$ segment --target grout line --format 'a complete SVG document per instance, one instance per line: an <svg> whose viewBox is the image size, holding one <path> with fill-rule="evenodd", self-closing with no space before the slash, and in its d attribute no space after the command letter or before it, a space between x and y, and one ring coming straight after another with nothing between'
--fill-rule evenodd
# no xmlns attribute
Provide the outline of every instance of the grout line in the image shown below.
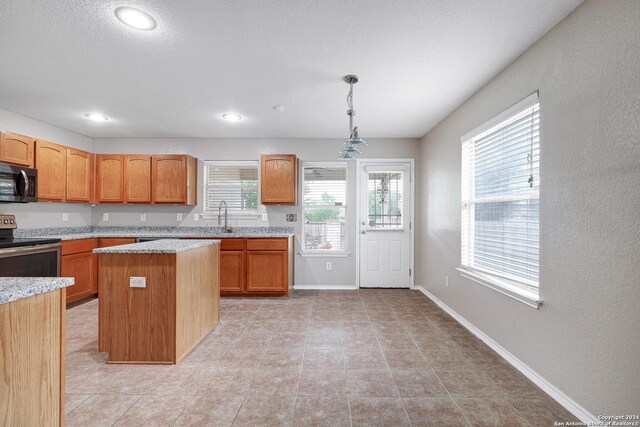
<svg viewBox="0 0 640 427"><path fill-rule="evenodd" d="M304 368L304 362L306 354L306 347L308 339L309 332L311 325L310 319L307 326L307 331L305 335L305 344L303 350L302 360L299 368L300 372L298 378L298 384L296 390L296 396L295 396L293 412L292 417L292 424L296 423L295 422L296 409L296 405L298 402L299 391L300 383L302 375L302 372ZM314 297L314 306L315 304L315 295ZM313 308L312 311L313 314Z"/></svg>

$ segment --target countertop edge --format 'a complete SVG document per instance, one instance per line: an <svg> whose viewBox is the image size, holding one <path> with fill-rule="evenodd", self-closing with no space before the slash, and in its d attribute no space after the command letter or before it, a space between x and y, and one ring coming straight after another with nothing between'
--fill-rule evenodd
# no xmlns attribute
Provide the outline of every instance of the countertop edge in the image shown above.
<svg viewBox="0 0 640 427"><path fill-rule="evenodd" d="M65 288L75 284L75 279L70 277L52 277L48 278L38 277L0 277L0 304L11 303L19 300Z"/></svg>

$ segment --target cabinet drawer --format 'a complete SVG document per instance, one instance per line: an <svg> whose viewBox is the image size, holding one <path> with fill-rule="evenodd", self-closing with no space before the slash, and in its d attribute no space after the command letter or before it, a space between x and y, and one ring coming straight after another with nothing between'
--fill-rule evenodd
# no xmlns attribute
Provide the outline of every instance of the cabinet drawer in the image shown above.
<svg viewBox="0 0 640 427"><path fill-rule="evenodd" d="M86 252L89 252L98 247L98 239L82 239L78 240L71 240L62 242L62 248L61 255L67 255Z"/></svg>
<svg viewBox="0 0 640 427"><path fill-rule="evenodd" d="M135 238L99 238L98 241L98 245L100 248L114 246L137 243Z"/></svg>
<svg viewBox="0 0 640 427"><path fill-rule="evenodd" d="M221 244L220 249L223 251L240 251L245 249L245 245L246 239L221 239Z"/></svg>
<svg viewBox="0 0 640 427"><path fill-rule="evenodd" d="M247 239L247 250L262 250L260 251L269 250L282 250L286 251L288 248L288 239L284 238L275 238L273 239Z"/></svg>

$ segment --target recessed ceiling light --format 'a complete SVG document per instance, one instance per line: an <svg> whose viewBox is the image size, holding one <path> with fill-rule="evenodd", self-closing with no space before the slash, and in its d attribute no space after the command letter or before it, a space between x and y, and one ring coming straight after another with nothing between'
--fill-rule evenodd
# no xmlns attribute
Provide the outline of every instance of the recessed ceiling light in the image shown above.
<svg viewBox="0 0 640 427"><path fill-rule="evenodd" d="M281 105L276 105L272 108L275 110L280 112L284 111L285 107Z"/></svg>
<svg viewBox="0 0 640 427"><path fill-rule="evenodd" d="M92 113L89 113L85 114L85 117L93 121L100 122L109 120L109 118L105 115L98 113L94 113L96 112Z"/></svg>
<svg viewBox="0 0 640 427"><path fill-rule="evenodd" d="M222 114L222 118L228 121L239 121L243 118L240 115L232 113L224 113L226 114Z"/></svg>
<svg viewBox="0 0 640 427"><path fill-rule="evenodd" d="M153 30L156 26L156 22L149 14L137 9L129 7L120 7L115 10L116 16L120 21L129 26L136 29L146 31Z"/></svg>

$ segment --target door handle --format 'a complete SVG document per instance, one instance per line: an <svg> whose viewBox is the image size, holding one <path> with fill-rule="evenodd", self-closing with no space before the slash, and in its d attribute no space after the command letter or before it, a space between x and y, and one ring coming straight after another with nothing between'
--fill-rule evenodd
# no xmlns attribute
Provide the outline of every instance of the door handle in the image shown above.
<svg viewBox="0 0 640 427"><path fill-rule="evenodd" d="M366 221L362 221L361 225L362 223L362 225L366 225Z"/></svg>
<svg viewBox="0 0 640 427"><path fill-rule="evenodd" d="M366 232L367 231L363 230L362 229L361 234L366 234Z"/></svg>

